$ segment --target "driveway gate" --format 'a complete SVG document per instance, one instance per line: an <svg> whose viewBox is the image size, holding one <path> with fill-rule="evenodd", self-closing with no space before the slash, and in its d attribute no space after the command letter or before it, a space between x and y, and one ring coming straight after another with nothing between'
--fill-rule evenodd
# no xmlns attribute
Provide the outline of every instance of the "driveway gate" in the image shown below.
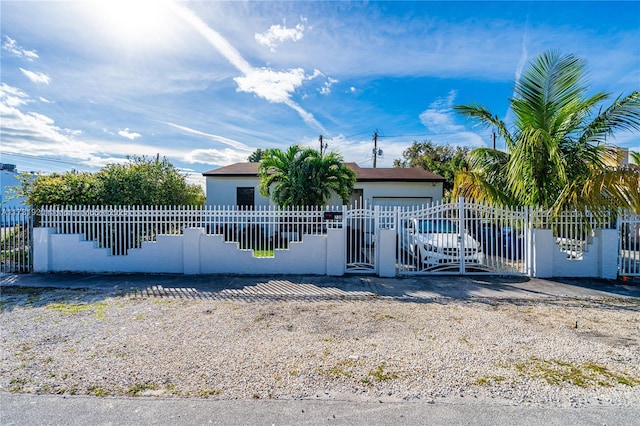
<svg viewBox="0 0 640 426"><path fill-rule="evenodd" d="M32 243L32 236L36 211L25 208L2 208L0 211L0 272L5 273L25 273L32 272L33 268Z"/></svg>
<svg viewBox="0 0 640 426"><path fill-rule="evenodd" d="M398 243L397 256L398 274L403 275L418 274L493 274L526 275L528 271L530 238L528 213L526 209L504 208L460 200L456 203L437 204L425 207L403 208L398 211L397 236Z"/></svg>
<svg viewBox="0 0 640 426"><path fill-rule="evenodd" d="M375 231L377 228L378 217L377 213L379 210L370 208L366 206L358 208L359 207L345 209L344 225L346 228L346 266L345 271L348 273L362 273L373 274L377 272L376 259Z"/></svg>
<svg viewBox="0 0 640 426"><path fill-rule="evenodd" d="M620 236L619 241L619 276L640 276L640 215L636 214L623 214L619 215L618 228Z"/></svg>

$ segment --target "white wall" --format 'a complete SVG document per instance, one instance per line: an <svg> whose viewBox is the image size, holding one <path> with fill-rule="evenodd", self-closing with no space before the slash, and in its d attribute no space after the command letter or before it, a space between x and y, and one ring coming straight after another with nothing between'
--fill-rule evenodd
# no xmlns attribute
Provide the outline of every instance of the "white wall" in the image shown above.
<svg viewBox="0 0 640 426"><path fill-rule="evenodd" d="M254 198L256 206L264 206L273 205L269 198L262 197L259 192L259 179L256 177L226 177L206 176L206 205L217 206L236 206L237 187L254 187Z"/></svg>
<svg viewBox="0 0 640 426"><path fill-rule="evenodd" d="M196 228L186 229L183 235L159 235L156 242L144 242L141 248L131 249L127 256L112 256L110 249L98 248L96 242L86 241L78 234L56 234L54 228L34 228L33 244L34 272L114 272L137 273L232 274L288 274L341 275L345 274L345 229L329 229L327 235L304 235L302 242L291 242L286 250L276 250L274 258L255 258L252 250L240 250L237 243L225 242L222 235L206 235L203 229ZM556 243L551 230L534 229L532 233L534 242L531 275L540 278L563 277L597 277L614 280L617 275L617 230L597 230L593 241L580 259L568 259ZM383 276L394 276L396 272L395 258L396 244L396 232L391 229L380 229L376 240L378 275Z"/></svg>
<svg viewBox="0 0 640 426"><path fill-rule="evenodd" d="M362 189L365 202L369 205L373 205L373 197L424 198L431 198L432 202L438 202L442 200L443 186L441 182L357 182L353 189ZM228 177L206 176L206 205L236 206L236 187L254 187L255 195L255 206L275 205L270 199L263 197L259 194L259 179L255 177ZM339 206L343 204L339 197L334 194L327 204L331 206Z"/></svg>
<svg viewBox="0 0 640 426"><path fill-rule="evenodd" d="M299 274L322 275L340 270L340 265L334 265L330 262L344 262L344 257L332 257L328 263L327 244L328 237L343 242L343 234L316 235L304 235L302 242L291 242L287 250L275 250L274 258L255 258L252 250L240 250L237 243L225 242L222 235L206 235L203 229L186 229L183 235L159 235L156 242L144 242L141 248L129 250L129 254L125 256L112 256L110 249L97 247L97 242L85 241L81 234L56 234L53 228L34 228L34 272L97 272L210 274L214 273L237 274ZM332 241L331 246L337 246L338 242Z"/></svg>
<svg viewBox="0 0 640 426"><path fill-rule="evenodd" d="M557 243L552 231L547 229L533 229L533 276L540 278L565 277L596 277L614 280L617 276L617 231L608 229L597 229L592 243L588 244L587 251L583 252L582 257L578 259L569 259Z"/></svg>

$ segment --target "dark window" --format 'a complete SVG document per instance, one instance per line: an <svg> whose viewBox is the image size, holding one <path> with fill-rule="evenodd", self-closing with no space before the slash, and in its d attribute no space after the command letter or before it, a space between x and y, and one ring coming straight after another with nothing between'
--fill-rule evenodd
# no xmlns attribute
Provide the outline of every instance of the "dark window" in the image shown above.
<svg viewBox="0 0 640 426"><path fill-rule="evenodd" d="M253 209L255 204L254 195L254 187L237 187L237 206L246 208Z"/></svg>

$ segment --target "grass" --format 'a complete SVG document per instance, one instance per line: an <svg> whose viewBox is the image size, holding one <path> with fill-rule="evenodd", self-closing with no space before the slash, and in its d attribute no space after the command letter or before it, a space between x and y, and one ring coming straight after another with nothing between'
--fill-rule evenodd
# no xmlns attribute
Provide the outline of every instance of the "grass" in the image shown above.
<svg viewBox="0 0 640 426"><path fill-rule="evenodd" d="M104 319L104 309L108 306L107 302L100 302L98 303L90 303L92 304L84 303L75 304L73 303L53 303L46 306L46 308L59 312L66 315L75 315L81 312L90 311L95 311L97 319Z"/></svg>
<svg viewBox="0 0 640 426"><path fill-rule="evenodd" d="M632 387L640 385L640 379L625 373L614 372L604 367L591 362L586 362L578 364L570 363L555 359L549 360L539 359L535 357L531 357L527 362L516 364L515 369L523 376L546 381L550 385L560 386L567 384L583 388L595 388L612 387L619 384Z"/></svg>
<svg viewBox="0 0 640 426"><path fill-rule="evenodd" d="M269 250L263 250L255 249L254 252L253 256L255 257L262 258L271 258L275 256L274 253L275 253L273 249Z"/></svg>
<svg viewBox="0 0 640 426"><path fill-rule="evenodd" d="M148 390L157 390L158 386L157 385L150 382L143 382L145 383L137 384L133 385L128 388L127 393L130 396L139 396Z"/></svg>

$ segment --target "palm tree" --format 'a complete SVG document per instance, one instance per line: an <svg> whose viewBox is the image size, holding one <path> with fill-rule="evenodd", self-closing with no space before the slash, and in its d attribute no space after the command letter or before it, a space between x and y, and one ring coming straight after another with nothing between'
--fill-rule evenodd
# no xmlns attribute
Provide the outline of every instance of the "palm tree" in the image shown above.
<svg viewBox="0 0 640 426"><path fill-rule="evenodd" d="M260 188L261 195L272 198L278 206L315 206L324 205L334 191L344 203L348 203L355 181L355 173L351 169L344 165L342 157L337 152L331 152L323 156L316 150L294 145L284 152L279 149L269 149L265 151L259 166Z"/></svg>
<svg viewBox="0 0 640 426"><path fill-rule="evenodd" d="M640 166L640 151L630 151L631 162L636 165Z"/></svg>
<svg viewBox="0 0 640 426"><path fill-rule="evenodd" d="M557 52L546 52L536 57L515 84L514 95L509 101L514 120L509 125L482 106L477 104L454 106L455 110L487 127L494 127L506 143L506 152L485 148L473 149L468 156L470 168L456 175L454 194L470 198L523 206L532 206L552 209L556 213L565 208L602 213L608 209L622 207L640 212L640 179L638 171L630 168L618 168L620 151L607 142L607 137L618 131L640 131L640 91L635 91L627 96L619 96L608 108L600 109L599 104L608 99L610 94L599 92L587 97L586 62L575 55L563 55Z"/></svg>

